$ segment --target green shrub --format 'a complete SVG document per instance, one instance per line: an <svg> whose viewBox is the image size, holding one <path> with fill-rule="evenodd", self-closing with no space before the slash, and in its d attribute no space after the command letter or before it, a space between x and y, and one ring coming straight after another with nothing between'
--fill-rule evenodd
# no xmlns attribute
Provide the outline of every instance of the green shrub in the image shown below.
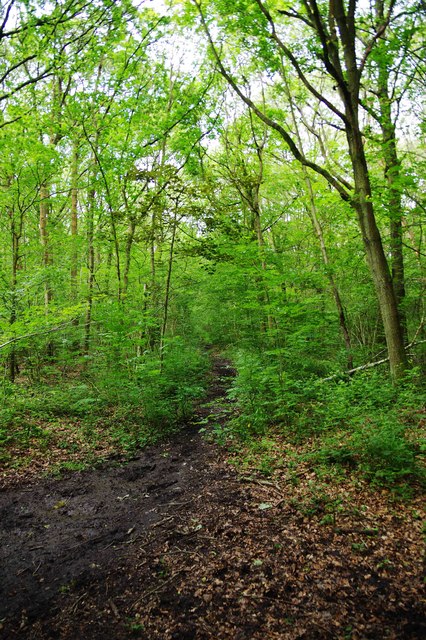
<svg viewBox="0 0 426 640"><path fill-rule="evenodd" d="M234 360L238 373L229 394L236 401L238 414L232 425L234 433L244 440L251 439L267 433L270 426L279 427L285 435L300 444L314 435L317 442L317 450L307 456L320 463L356 467L374 482L391 483L415 474L422 474L419 457L424 453L416 430L424 402L418 371L411 371L398 387L392 385L385 373L377 370L367 371L346 380L317 381L292 377L283 370L282 351L277 350L261 353L240 351Z"/></svg>

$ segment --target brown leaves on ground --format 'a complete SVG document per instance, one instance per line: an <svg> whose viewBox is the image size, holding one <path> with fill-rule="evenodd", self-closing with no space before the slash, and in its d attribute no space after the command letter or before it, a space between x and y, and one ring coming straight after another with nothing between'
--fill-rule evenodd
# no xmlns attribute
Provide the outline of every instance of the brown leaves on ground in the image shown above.
<svg viewBox="0 0 426 640"><path fill-rule="evenodd" d="M137 601L133 608L134 614L143 626L146 638L233 638L237 639L312 638L421 638L424 632L423 622L421 560L423 551L421 541L420 500L414 500L409 506L389 502L386 492L372 493L366 485L330 487L333 501L339 496L338 514L329 521L324 515L330 499L323 484L314 485L316 479L311 476L307 483L294 487L283 485L277 506L277 495L268 485L220 478L199 496L197 509L183 527L177 519L156 554L163 573L157 591Z"/></svg>
<svg viewBox="0 0 426 640"><path fill-rule="evenodd" d="M386 490L374 490L362 481L350 476L337 482L332 476L319 478L307 465L286 479L283 473L272 481L257 475L238 476L231 465L216 458L214 473L209 471L209 481L188 506L183 496L163 513L163 518L123 554L119 563L110 567L104 578L72 588L56 602L56 612L50 619L37 621L28 638L45 638L105 637L120 638L136 637L147 640L224 639L240 640L337 638L356 640L365 638L382 639L423 638L425 633L422 564L424 551L422 536L423 505L421 495L403 503Z"/></svg>

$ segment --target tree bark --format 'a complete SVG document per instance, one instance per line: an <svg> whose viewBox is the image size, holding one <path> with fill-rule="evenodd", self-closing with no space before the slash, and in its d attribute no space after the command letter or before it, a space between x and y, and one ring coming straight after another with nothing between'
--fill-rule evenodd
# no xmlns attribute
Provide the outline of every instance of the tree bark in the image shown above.
<svg viewBox="0 0 426 640"><path fill-rule="evenodd" d="M325 267L327 276L335 303L339 320L340 327L344 341L347 354L347 368L352 370L353 366L352 345L345 312L340 292L331 269L328 251L321 224L319 220L312 183L306 166L302 164L302 170L308 194L309 205L307 210L314 232L318 240L322 257ZM293 99L289 88L286 73L282 67L282 75L284 79L287 95L289 101L291 116L300 150L303 150L303 143L296 117Z"/></svg>
<svg viewBox="0 0 426 640"><path fill-rule="evenodd" d="M70 273L71 283L71 294L74 301L77 299L77 286L78 264L77 239L78 235L78 156L77 143L73 148L71 175L71 241L72 245L71 252L71 269Z"/></svg>
<svg viewBox="0 0 426 640"><path fill-rule="evenodd" d="M131 259L131 251L133 243L136 227L136 216L131 216L128 227L126 242L125 253L125 261L123 275L123 281L122 294L126 296L128 289L129 279L129 275Z"/></svg>
<svg viewBox="0 0 426 640"><path fill-rule="evenodd" d="M390 226L391 268L393 285L400 316L405 343L408 342L406 313L404 308L405 292L405 283L403 249L403 213L400 183L401 175L401 167L398 155L396 140L396 128L392 116L391 99L389 93L389 71L386 60L378 60L378 96L380 111L380 124L382 135L382 144L384 163L384 175L387 183L388 191L387 204L389 212ZM379 26L384 22L384 10L383 3L381 0L375 4Z"/></svg>
<svg viewBox="0 0 426 640"><path fill-rule="evenodd" d="M49 211L49 192L47 182L43 182L40 188L39 229L40 231L40 240L42 247L42 264L45 269L48 270L52 263L52 257L50 252L48 227ZM50 274L45 275L44 290L44 294L45 312L48 313L49 305L52 299L52 291L50 281Z"/></svg>
<svg viewBox="0 0 426 640"><path fill-rule="evenodd" d="M267 284L264 276L266 271L265 248L265 241L262 228L261 218L262 214L260 192L264 174L263 152L266 141L266 130L263 134L262 140L258 141L254 128L251 111L249 109L249 115L252 135L251 140L255 147L258 164L257 172L253 175L244 157L245 152L240 136L238 136L238 142L235 146L235 155L232 155L232 143L226 136L226 147L227 157L226 170L231 182L240 196L242 204L246 206L249 213L247 224L249 230L257 242L259 262L262 274L255 279L259 290L259 303L268 309L266 316L261 319L260 326L261 333L265 333L267 327L271 332L276 325L276 321L270 312L270 297Z"/></svg>
<svg viewBox="0 0 426 640"><path fill-rule="evenodd" d="M169 256L166 280L164 299L164 305L163 320L161 328L160 343L159 349L160 351L160 359L161 367L164 359L164 341L166 334L168 317L170 296L170 290L174 253L174 248L177 226L177 214L175 211L175 214L172 226L172 234L169 252Z"/></svg>
<svg viewBox="0 0 426 640"><path fill-rule="evenodd" d="M88 280L87 303L85 325L84 352L89 355L90 348L91 332L93 304L93 295L95 276L95 260L94 237L94 213L96 192L94 188L90 188L88 195L87 218L87 241L88 245L87 254ZM93 157L92 162L94 166L96 162Z"/></svg>
<svg viewBox="0 0 426 640"><path fill-rule="evenodd" d="M404 347L403 333L399 315L397 302L389 268L384 251L381 237L374 214L370 181L360 129L356 126L347 129L347 139L354 174L355 188L355 195L352 204L357 213L368 264L379 304L388 351L391 374L396 381L402 375L407 366L407 359Z"/></svg>
<svg viewBox="0 0 426 640"><path fill-rule="evenodd" d="M18 222L15 218L15 213L13 209L8 212L11 220L12 259L11 304L9 322L11 326L17 321L17 277L20 261L20 241L22 236L23 224L23 215L21 211ZM17 360L15 346L12 344L9 356L9 379L13 384L15 381L15 377L19 370Z"/></svg>

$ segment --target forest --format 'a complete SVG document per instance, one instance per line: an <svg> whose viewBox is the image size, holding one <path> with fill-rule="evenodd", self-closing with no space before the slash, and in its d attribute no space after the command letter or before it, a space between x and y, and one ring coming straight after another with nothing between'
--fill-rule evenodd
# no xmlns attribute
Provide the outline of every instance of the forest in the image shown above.
<svg viewBox="0 0 426 640"><path fill-rule="evenodd" d="M420 638L425 634L421 568L426 532L424 497L426 326L425 322L426 130L426 5L419 0L3 0L0 12L0 415L0 537L5 544L0 638L106 638L137 637L151 639ZM102 539L104 522L87 520L103 506L120 529ZM71 548L84 567L64 560ZM282 575L294 576L288 590Z"/></svg>

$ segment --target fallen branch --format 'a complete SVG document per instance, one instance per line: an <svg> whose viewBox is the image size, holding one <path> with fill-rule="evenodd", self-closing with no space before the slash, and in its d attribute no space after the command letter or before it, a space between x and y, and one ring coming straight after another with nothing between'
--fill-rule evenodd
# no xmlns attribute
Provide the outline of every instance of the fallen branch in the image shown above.
<svg viewBox="0 0 426 640"><path fill-rule="evenodd" d="M282 493L280 487L273 483L269 481L257 479L252 477L244 476L240 476L239 481L243 482L247 482L252 484L256 484L264 488L269 491L272 489L280 494Z"/></svg>
<svg viewBox="0 0 426 640"><path fill-rule="evenodd" d="M154 523L151 528L155 528L160 526L165 523L174 519L174 517L173 515L163 519L158 522Z"/></svg>
<svg viewBox="0 0 426 640"><path fill-rule="evenodd" d="M57 326L48 329L44 329L39 331L14 337L2 344L0 344L0 349L4 348L9 345L18 341L33 337L40 335L43 335L62 330L63 329L73 324L78 318L72 318L72 319Z"/></svg>
<svg viewBox="0 0 426 640"><path fill-rule="evenodd" d="M365 364L341 373L330 376L326 378L320 379L319 382L326 382L335 379L351 375L359 371L364 370L378 366L385 363L389 361L389 357L385 358L375 362Z"/></svg>
<svg viewBox="0 0 426 640"><path fill-rule="evenodd" d="M380 360L353 368L347 371L324 378L321 379L317 382L326 382L335 379L348 376L360 371L375 367L385 363L389 361L389 356ZM426 340L422 340L418 341L413 341L405 347L405 351L409 349L420 344L426 343Z"/></svg>

